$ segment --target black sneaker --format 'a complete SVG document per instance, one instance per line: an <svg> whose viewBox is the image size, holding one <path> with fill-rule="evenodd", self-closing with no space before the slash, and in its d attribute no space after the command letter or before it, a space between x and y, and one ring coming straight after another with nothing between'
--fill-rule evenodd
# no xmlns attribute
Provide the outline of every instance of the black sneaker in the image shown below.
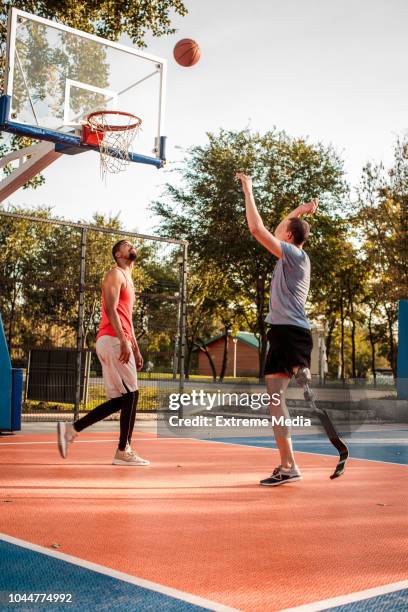
<svg viewBox="0 0 408 612"><path fill-rule="evenodd" d="M300 470L296 466L292 468L283 468L282 466L278 466L273 472L271 476L267 478L260 481L260 484L264 486L275 486L290 482L301 480L302 476Z"/></svg>

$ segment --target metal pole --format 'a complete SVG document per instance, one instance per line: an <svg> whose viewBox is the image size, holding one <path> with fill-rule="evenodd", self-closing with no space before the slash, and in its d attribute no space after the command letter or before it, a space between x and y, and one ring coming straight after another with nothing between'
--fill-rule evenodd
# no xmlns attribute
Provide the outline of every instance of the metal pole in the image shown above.
<svg viewBox="0 0 408 612"><path fill-rule="evenodd" d="M30 215L8 212L1 210L0 213L0 217L5 217L19 219L23 219L34 222L47 223L59 226L65 226L73 228L95 230L101 233L123 236L125 231L121 230L117 230L105 227L101 227L97 225L84 224L50 218L46 219ZM185 241L157 236L146 235L134 232L126 232L125 236L137 238L143 240L150 240L158 242L183 245L187 243Z"/></svg>
<svg viewBox="0 0 408 612"><path fill-rule="evenodd" d="M181 307L182 301L183 279L182 271L183 259L181 255L177 260L178 265L179 279L179 288L177 308L177 325L174 343L173 360L173 380L176 380L179 367L180 354L179 350L181 325Z"/></svg>
<svg viewBox="0 0 408 612"><path fill-rule="evenodd" d="M179 394L183 393L184 389L185 375L185 356L186 334L187 304L187 243L183 243L182 263L181 286L181 306L180 329L180 365L179 388ZM179 416L182 417L182 409L180 406L179 412Z"/></svg>
<svg viewBox="0 0 408 612"><path fill-rule="evenodd" d="M180 317L178 316L177 330L176 333L174 342L173 359L173 372L172 376L173 380L177 380L177 376L179 357L179 339L180 321ZM178 314L180 311L180 302L178 305Z"/></svg>
<svg viewBox="0 0 408 612"><path fill-rule="evenodd" d="M75 395L74 416L74 420L78 419L81 399L81 385L82 363L82 355L84 335L83 322L84 324L84 310L85 302L84 297L85 287L86 253L87 229L82 228L81 233L80 271L79 286L79 302L78 313L77 336L76 361L76 382Z"/></svg>

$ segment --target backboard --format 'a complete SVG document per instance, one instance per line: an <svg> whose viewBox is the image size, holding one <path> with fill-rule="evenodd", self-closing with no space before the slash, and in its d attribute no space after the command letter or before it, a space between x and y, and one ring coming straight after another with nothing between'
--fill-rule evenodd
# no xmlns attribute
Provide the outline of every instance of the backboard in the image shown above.
<svg viewBox="0 0 408 612"><path fill-rule="evenodd" d="M0 118L1 129L57 143L56 150L63 152L74 153L77 146L83 151L80 139L81 124L92 111L113 109L133 113L142 119L142 128L135 142L130 160L153 164L160 167L164 158L164 143L163 132L166 64L164 60L141 51L136 48L125 46L12 8L9 15L5 95L1 101Z"/></svg>

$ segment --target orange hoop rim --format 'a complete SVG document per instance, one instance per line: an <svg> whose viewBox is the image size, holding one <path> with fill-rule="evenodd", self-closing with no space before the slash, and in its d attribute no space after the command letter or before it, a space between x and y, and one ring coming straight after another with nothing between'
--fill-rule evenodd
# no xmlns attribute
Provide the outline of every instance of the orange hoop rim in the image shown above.
<svg viewBox="0 0 408 612"><path fill-rule="evenodd" d="M102 132L115 132L126 131L134 129L140 127L142 123L142 119L131 113L123 111L107 110L101 110L90 113L87 117L87 122L90 127L94 130ZM107 116L110 115L118 115L133 119L133 122L123 126L119 125L114 125L107 123L102 123L97 121L95 117L102 116Z"/></svg>

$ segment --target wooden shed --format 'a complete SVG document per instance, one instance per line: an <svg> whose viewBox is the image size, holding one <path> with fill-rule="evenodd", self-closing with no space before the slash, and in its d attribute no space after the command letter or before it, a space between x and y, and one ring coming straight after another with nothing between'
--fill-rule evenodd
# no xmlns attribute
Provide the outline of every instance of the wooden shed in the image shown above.
<svg viewBox="0 0 408 612"><path fill-rule="evenodd" d="M228 359L226 372L226 376L253 376L257 377L259 374L259 361L258 352L259 342L257 337L252 332L238 332L237 336L228 335ZM311 371L314 376L323 376L327 367L325 352L324 333L322 329L314 325L312 326L313 346L311 365ZM206 347L214 362L217 373L220 374L224 352L224 343L225 339L223 335L219 335L210 339L206 343ZM203 351L199 351L198 358L198 375L212 376L211 368L207 357Z"/></svg>
<svg viewBox="0 0 408 612"><path fill-rule="evenodd" d="M249 332L239 332L235 338L228 336L228 359L226 372L226 376L234 376L234 360L236 363L235 376L259 376L258 340L255 335ZM223 359L225 339L223 334L210 339L206 343L206 347L214 362L217 374L220 373ZM210 365L207 357L203 351L200 351L198 357L198 372L200 375L211 376L212 374Z"/></svg>

